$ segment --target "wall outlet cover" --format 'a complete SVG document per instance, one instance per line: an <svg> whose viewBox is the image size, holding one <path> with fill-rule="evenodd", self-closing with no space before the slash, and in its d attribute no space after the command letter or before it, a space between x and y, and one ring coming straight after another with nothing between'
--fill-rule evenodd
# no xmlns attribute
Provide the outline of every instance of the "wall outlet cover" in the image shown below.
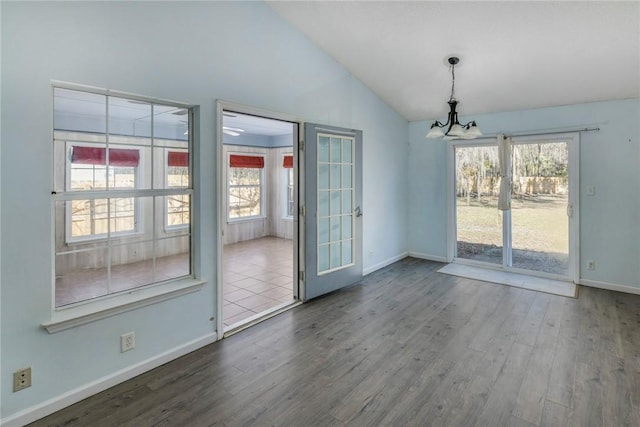
<svg viewBox="0 0 640 427"><path fill-rule="evenodd" d="M13 391L15 392L20 391L31 386L31 367L30 367L17 371L13 373Z"/></svg>
<svg viewBox="0 0 640 427"><path fill-rule="evenodd" d="M131 350L135 348L135 333L133 332L129 332L122 335L121 334L120 340L121 348L121 352L125 352Z"/></svg>

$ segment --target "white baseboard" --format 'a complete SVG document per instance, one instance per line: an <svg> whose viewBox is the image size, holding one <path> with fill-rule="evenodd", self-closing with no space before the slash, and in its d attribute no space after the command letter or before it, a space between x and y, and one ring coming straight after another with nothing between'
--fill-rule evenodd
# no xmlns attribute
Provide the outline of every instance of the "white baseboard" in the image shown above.
<svg viewBox="0 0 640 427"><path fill-rule="evenodd" d="M410 252L409 251L408 256L416 258L428 260L432 261L445 263L449 263L449 260L445 257L427 254L416 252Z"/></svg>
<svg viewBox="0 0 640 427"><path fill-rule="evenodd" d="M640 295L640 287L636 287L627 285L616 284L604 282L596 281L585 279L580 279L579 284L585 286L604 289L633 294Z"/></svg>
<svg viewBox="0 0 640 427"><path fill-rule="evenodd" d="M367 275L371 273L387 266L405 258L410 255L406 252L404 252L396 256L390 258L384 261L367 268L363 269L363 275Z"/></svg>
<svg viewBox="0 0 640 427"><path fill-rule="evenodd" d="M44 402L21 411L4 419L0 420L0 426L7 427L20 427L35 421L82 400L139 375L214 342L218 339L217 333L214 332L165 352L87 384Z"/></svg>

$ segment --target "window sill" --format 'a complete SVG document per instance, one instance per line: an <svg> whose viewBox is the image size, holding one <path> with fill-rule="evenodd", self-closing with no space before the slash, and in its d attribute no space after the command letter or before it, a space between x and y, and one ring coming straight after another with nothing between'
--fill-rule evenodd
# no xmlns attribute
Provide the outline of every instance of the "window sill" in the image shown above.
<svg viewBox="0 0 640 427"><path fill-rule="evenodd" d="M171 299L183 295L198 291L203 287L206 282L201 280L189 278L183 280L140 289L133 289L126 293L117 295L98 301L91 302L67 308L59 308L54 311L49 322L41 323L43 327L51 334L116 315L122 313Z"/></svg>
<svg viewBox="0 0 640 427"><path fill-rule="evenodd" d="M180 232L189 231L189 226L187 223L186 225L182 225L166 226L164 228L165 233L173 233Z"/></svg>
<svg viewBox="0 0 640 427"><path fill-rule="evenodd" d="M65 244L70 247L80 245L86 244L105 243L109 240L113 241L123 239L131 239L139 237L145 234L141 231L134 230L136 231L131 231L119 233L115 233L111 234L110 238L105 234L89 236L66 239Z"/></svg>
<svg viewBox="0 0 640 427"><path fill-rule="evenodd" d="M233 219L229 219L227 220L227 224L235 224L239 223L248 222L261 221L266 220L267 216L252 216L254 217L249 217Z"/></svg>

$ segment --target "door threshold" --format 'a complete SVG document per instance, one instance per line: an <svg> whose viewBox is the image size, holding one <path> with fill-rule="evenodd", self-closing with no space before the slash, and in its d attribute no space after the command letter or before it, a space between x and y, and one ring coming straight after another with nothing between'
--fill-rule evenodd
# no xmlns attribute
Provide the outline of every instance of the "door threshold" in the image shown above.
<svg viewBox="0 0 640 427"><path fill-rule="evenodd" d="M500 271L488 268L472 266L456 263L451 263L437 271L438 272L466 278L516 287L541 292L572 298L577 298L578 294L578 286L574 283L515 273L506 271Z"/></svg>
<svg viewBox="0 0 640 427"><path fill-rule="evenodd" d="M235 323L228 326L224 329L223 338L225 338L248 328L252 326L302 304L302 301L296 300L298 301L287 302L280 304Z"/></svg>

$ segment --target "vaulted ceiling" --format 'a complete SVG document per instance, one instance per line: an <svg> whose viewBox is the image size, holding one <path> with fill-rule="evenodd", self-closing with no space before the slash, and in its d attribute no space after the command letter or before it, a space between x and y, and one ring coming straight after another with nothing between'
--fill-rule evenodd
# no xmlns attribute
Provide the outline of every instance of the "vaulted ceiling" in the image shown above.
<svg viewBox="0 0 640 427"><path fill-rule="evenodd" d="M272 8L346 68L409 121L445 117L451 88L451 74L445 59L453 54L462 58L456 69L456 96L460 102L459 113L465 115L516 110L640 96L640 2L531 2L527 1L493 2L424 1L420 2L388 1L333 2L321 1L288 2L267 1Z"/></svg>

